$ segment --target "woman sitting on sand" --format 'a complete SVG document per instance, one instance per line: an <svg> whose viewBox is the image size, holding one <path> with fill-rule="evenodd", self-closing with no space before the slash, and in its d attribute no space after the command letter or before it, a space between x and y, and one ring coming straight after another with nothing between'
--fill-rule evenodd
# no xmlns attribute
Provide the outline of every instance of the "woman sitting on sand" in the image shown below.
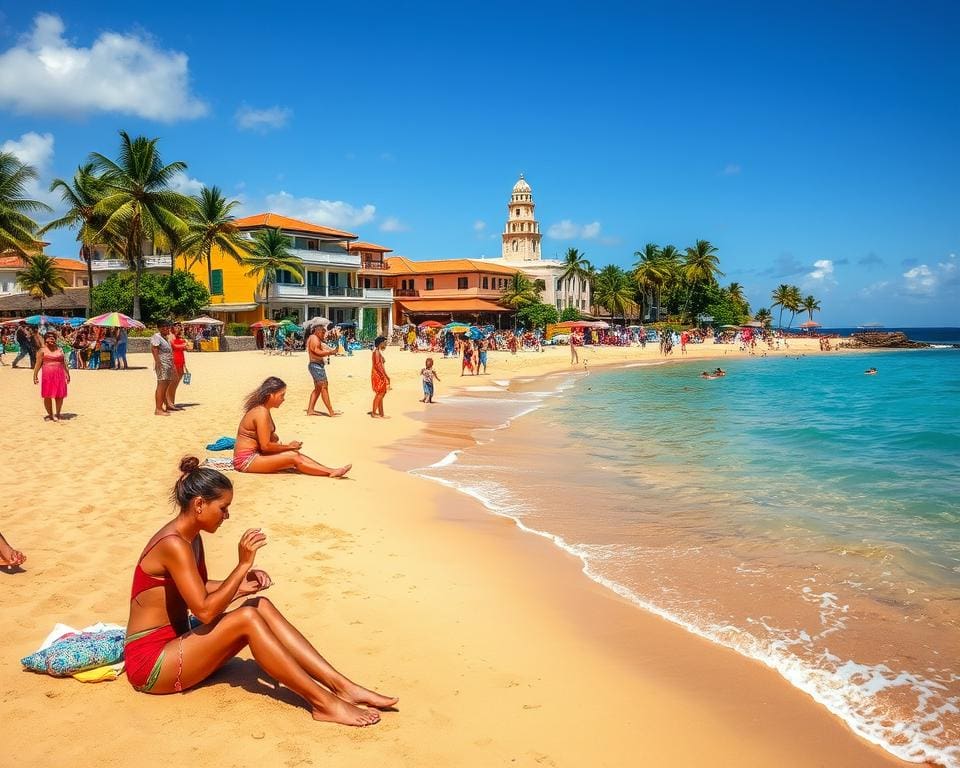
<svg viewBox="0 0 960 768"><path fill-rule="evenodd" d="M208 580L201 531L213 534L228 517L234 491L230 480L215 470L200 467L197 457L185 457L180 463L181 474L171 494L180 511L150 539L134 570L125 652L126 672L131 683L138 691L159 694L184 691L200 683L248 645L262 670L308 701L315 719L357 726L376 724L380 716L374 708L390 708L398 701L361 687L334 669L267 598L253 597L234 610L226 611L233 600L251 596L273 584L266 572L252 568L258 550L267 544L261 529L249 529L240 538L238 563L224 580ZM191 628L188 611L202 623Z"/></svg>
<svg viewBox="0 0 960 768"><path fill-rule="evenodd" d="M270 413L272 409L280 406L285 400L286 384L277 377L269 377L247 397L244 406L245 412L238 429L234 451L233 464L236 471L254 473L272 473L292 468L304 474L319 476L342 477L351 469L352 464L332 469L327 467L300 453L301 442L280 443L276 431L275 424Z"/></svg>

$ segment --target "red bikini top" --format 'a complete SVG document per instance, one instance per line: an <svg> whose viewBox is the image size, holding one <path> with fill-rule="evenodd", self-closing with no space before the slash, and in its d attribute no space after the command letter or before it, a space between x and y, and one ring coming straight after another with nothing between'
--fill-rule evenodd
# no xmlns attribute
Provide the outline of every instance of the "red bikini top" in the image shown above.
<svg viewBox="0 0 960 768"><path fill-rule="evenodd" d="M166 577L157 577L147 573L142 568L141 563L144 557L162 540L171 536L178 536L178 534L169 534L161 537L143 552L135 568L131 592L131 601L143 592L154 587L165 587L173 582L172 578ZM202 581L206 582L208 577L205 563L203 543L200 538L198 563L197 564Z"/></svg>

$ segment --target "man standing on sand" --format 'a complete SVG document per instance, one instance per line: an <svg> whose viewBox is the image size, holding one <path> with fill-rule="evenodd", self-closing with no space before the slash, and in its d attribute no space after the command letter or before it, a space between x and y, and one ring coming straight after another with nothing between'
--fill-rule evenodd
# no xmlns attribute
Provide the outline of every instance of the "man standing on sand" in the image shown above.
<svg viewBox="0 0 960 768"><path fill-rule="evenodd" d="M326 370L326 358L337 354L338 348L330 347L324 343L328 327L332 327L332 324L318 323L313 328L307 340L307 350L309 359L308 368L314 383L314 387L309 400L307 411L307 415L327 415L331 417L340 415L340 411L334 411L330 400ZM314 410L318 397L322 399L323 403L327 410L327 414Z"/></svg>

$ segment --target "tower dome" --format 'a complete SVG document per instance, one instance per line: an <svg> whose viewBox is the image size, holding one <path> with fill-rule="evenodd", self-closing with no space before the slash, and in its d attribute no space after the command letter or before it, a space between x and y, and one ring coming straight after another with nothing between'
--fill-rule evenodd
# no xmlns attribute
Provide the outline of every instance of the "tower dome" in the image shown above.
<svg viewBox="0 0 960 768"><path fill-rule="evenodd" d="M529 184L525 181L523 174L521 172L519 180L516 183L513 188L514 193L522 192L527 193L531 192L531 188Z"/></svg>

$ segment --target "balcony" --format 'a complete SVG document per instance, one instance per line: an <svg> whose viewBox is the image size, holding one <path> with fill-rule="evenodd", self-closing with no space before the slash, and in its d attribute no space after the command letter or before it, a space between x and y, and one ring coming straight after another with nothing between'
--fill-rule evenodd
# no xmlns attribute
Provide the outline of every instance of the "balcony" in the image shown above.
<svg viewBox="0 0 960 768"><path fill-rule="evenodd" d="M129 268L128 261L121 259L92 259L90 268L94 271L122 271ZM169 269L171 265L171 255L144 256L143 263L143 269Z"/></svg>
<svg viewBox="0 0 960 768"><path fill-rule="evenodd" d="M397 297L418 297L420 294L419 290L413 289L393 289L393 295Z"/></svg>
<svg viewBox="0 0 960 768"><path fill-rule="evenodd" d="M386 271L389 269L387 263L381 260L363 260L361 268L365 270Z"/></svg>
<svg viewBox="0 0 960 768"><path fill-rule="evenodd" d="M392 289L386 288L363 288L363 294L365 299L387 301L391 301L393 297L393 293Z"/></svg>
<svg viewBox="0 0 960 768"><path fill-rule="evenodd" d="M307 290L307 295L312 296L323 296L327 295L327 290L325 286L321 285L308 285Z"/></svg>
<svg viewBox="0 0 960 768"><path fill-rule="evenodd" d="M328 252L315 250L288 248L290 254L302 260L304 264L312 266L345 267L359 269L361 265L361 259L359 255L345 252Z"/></svg>
<svg viewBox="0 0 960 768"><path fill-rule="evenodd" d="M363 297L363 288L354 288L342 286L327 286L327 296L332 297L361 298Z"/></svg>

